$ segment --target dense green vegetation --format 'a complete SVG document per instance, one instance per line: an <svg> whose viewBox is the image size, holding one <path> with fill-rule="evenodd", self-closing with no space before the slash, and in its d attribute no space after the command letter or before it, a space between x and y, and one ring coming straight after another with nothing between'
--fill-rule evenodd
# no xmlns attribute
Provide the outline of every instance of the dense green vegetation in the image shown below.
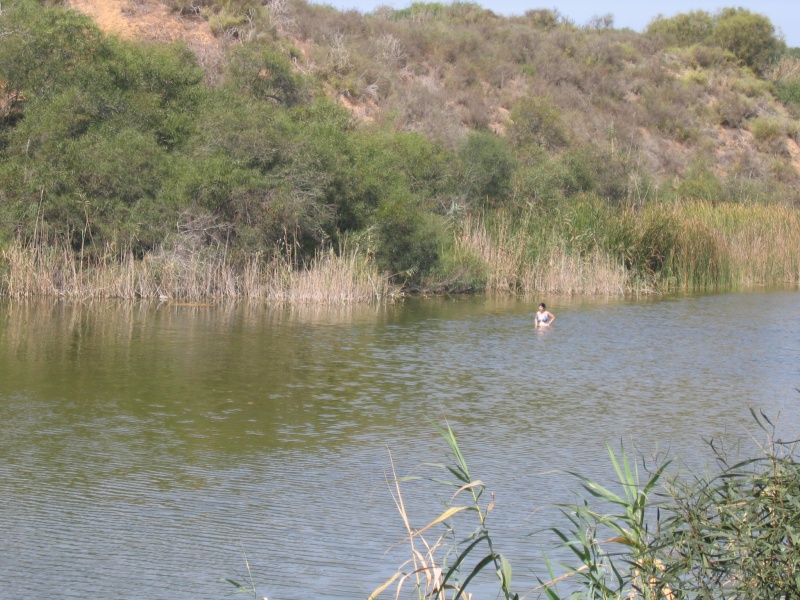
<svg viewBox="0 0 800 600"><path fill-rule="evenodd" d="M644 34L614 29L610 16L580 27L545 9L506 19L472 4L413 4L404 10L379 9L367 16L293 0L250 1L175 0L173 10L209 25L226 44L218 62L202 60L185 45L125 41L102 33L86 15L31 0L12 0L0 13L0 244L32 248L69 246L82 265L167 252L183 258L217 254L232 268L279 255L300 266L326 247L355 249L396 282L460 288L494 287L491 260L457 242L479 218L496 246L498 229L525 246L516 258L531 265L549 258L557 247L579 262L598 252L650 287L677 280L667 269L682 228L663 223L648 231L625 232L631 212L681 201L792 206L800 201L800 173L792 159L800 137L800 58L782 43L768 19L739 8L712 15L701 11L655 20ZM680 281L681 285L727 285L735 282L712 278ZM774 278L795 281L799 276L793 263Z"/></svg>

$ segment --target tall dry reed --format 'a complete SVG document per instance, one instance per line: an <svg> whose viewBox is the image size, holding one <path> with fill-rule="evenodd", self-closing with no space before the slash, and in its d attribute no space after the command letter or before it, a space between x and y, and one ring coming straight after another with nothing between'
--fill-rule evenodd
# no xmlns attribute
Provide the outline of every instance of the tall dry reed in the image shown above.
<svg viewBox="0 0 800 600"><path fill-rule="evenodd" d="M562 246L556 246L536 259L525 273L521 289L525 293L537 292L560 295L581 295L616 296L634 292L640 294L652 293L643 281L634 282L632 275L619 260L615 260L607 253L598 248L583 256Z"/></svg>
<svg viewBox="0 0 800 600"><path fill-rule="evenodd" d="M504 220L492 226L475 219L468 219L455 239L455 253L463 260L477 261L484 271L486 290L527 294L538 292L565 295L593 295L614 296L636 291L641 293L649 290L632 282L632 276L620 261L616 261L606 252L598 248L585 254L573 249L564 240L545 232L537 239L524 229L514 229L510 223Z"/></svg>
<svg viewBox="0 0 800 600"><path fill-rule="evenodd" d="M588 219L581 208L565 208L560 220L551 215L517 224L507 217L492 223L473 218L468 218L456 236L453 252L455 263L477 265L478 274L487 290L575 295L638 295L680 290L690 291L745 288L759 285L800 284L800 210L790 207L689 201L666 204L655 204L640 209L600 207Z"/></svg>
<svg viewBox="0 0 800 600"><path fill-rule="evenodd" d="M48 296L79 298L155 298L194 301L211 298L249 298L289 304L341 304L369 302L390 298L393 293L387 279L379 274L373 263L367 261L355 252L335 253L331 250L321 251L305 266L297 269L290 258L277 257L267 261L257 255L241 265L229 264L224 254L182 254L159 251L137 261L129 252L120 258L110 250L86 266L67 248L27 247L17 243L5 249L0 256L0 293L13 298Z"/></svg>
<svg viewBox="0 0 800 600"><path fill-rule="evenodd" d="M485 279L485 288L495 291L517 291L524 274L530 242L524 231L513 229L509 221L503 220L491 227L484 220L468 217L455 239L454 252L458 261L473 261L479 264Z"/></svg>
<svg viewBox="0 0 800 600"><path fill-rule="evenodd" d="M668 208L683 226L678 246L685 250L674 258L674 266L681 275L683 287L690 287L694 279L699 283L712 278L720 285L731 287L800 283L800 211L791 207L735 204L713 205L707 202L678 203Z"/></svg>

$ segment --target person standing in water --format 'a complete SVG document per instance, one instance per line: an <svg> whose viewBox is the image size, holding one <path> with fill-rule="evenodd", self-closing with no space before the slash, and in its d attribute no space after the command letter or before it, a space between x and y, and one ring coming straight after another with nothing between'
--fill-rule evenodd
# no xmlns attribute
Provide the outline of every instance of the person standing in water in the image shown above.
<svg viewBox="0 0 800 600"><path fill-rule="evenodd" d="M543 303L539 305L538 311L535 316L535 328L544 327L548 327L554 322L556 318L554 314L547 310L546 305Z"/></svg>

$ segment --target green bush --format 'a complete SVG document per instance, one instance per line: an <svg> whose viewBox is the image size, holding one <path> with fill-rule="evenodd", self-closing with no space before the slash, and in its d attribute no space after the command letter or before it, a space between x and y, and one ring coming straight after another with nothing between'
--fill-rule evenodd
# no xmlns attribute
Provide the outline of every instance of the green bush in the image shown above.
<svg viewBox="0 0 800 600"><path fill-rule="evenodd" d="M753 13L743 8L728 8L722 10L716 19L716 23L711 40L726 50L730 51L744 64L760 75L778 58L786 46L776 35L774 27L768 18L762 15Z"/></svg>
<svg viewBox="0 0 800 600"><path fill-rule="evenodd" d="M569 135L567 129L563 126L561 113L547 98L530 96L523 99L515 105L510 115L511 123L509 130L509 137L517 147L527 151L530 146L539 146L550 150L554 150L569 146Z"/></svg>
<svg viewBox="0 0 800 600"><path fill-rule="evenodd" d="M716 45L732 53L738 60L758 73L763 73L780 55L785 49L785 45L776 35L774 27L768 18L741 8L725 8L713 17L705 11L694 11L677 15L670 18L658 17L649 24L646 30L647 34L663 39L668 45L689 46L700 44Z"/></svg>
<svg viewBox="0 0 800 600"><path fill-rule="evenodd" d="M290 106L308 99L303 80L293 69L288 55L272 49L255 44L241 44L228 54L227 71L231 84L257 99L271 101Z"/></svg>
<svg viewBox="0 0 800 600"><path fill-rule="evenodd" d="M615 153L591 145L566 153L562 159L566 168L563 183L563 189L565 196L570 196L590 192L610 203L617 204L626 200L629 196L629 180L634 167L629 156L621 153Z"/></svg>
<svg viewBox="0 0 800 600"><path fill-rule="evenodd" d="M563 163L555 157L551 157L543 152L538 152L526 158L526 162L531 164L522 167L517 171L515 181L515 196L522 202L533 204L547 208L556 206L565 198L565 189L564 182L567 178L566 171Z"/></svg>
<svg viewBox="0 0 800 600"><path fill-rule="evenodd" d="M375 219L378 244L376 252L376 259L380 269L399 281L417 281L435 266L439 258L443 228L436 217L421 210L406 198L393 198L385 201L378 210Z"/></svg>
<svg viewBox="0 0 800 600"><path fill-rule="evenodd" d="M648 35L660 37L669 45L690 46L708 41L714 30L714 19L707 11L697 10L667 18L662 15L658 16L648 24L646 31Z"/></svg>
<svg viewBox="0 0 800 600"><path fill-rule="evenodd" d="M492 206L503 203L508 197L511 190L511 179L515 166L514 158L505 140L489 133L470 132L458 150L458 161L462 184L462 190L468 204L475 207Z"/></svg>
<svg viewBox="0 0 800 600"><path fill-rule="evenodd" d="M773 117L768 117L764 116L753 119L749 123L749 128L755 139L760 142L772 142L785 137L785 132L781 121Z"/></svg>
<svg viewBox="0 0 800 600"><path fill-rule="evenodd" d="M677 193L681 198L703 200L715 202L724 199L724 185L716 175L704 163L696 163L689 170L677 186Z"/></svg>
<svg viewBox="0 0 800 600"><path fill-rule="evenodd" d="M786 105L792 105L800 107L800 79L793 80L776 82L776 95L781 102Z"/></svg>
<svg viewBox="0 0 800 600"><path fill-rule="evenodd" d="M0 79L8 89L22 90L28 100L60 91L64 85L68 85L82 79L91 84L91 79L82 77L94 64L101 63L108 56L109 48L102 34L90 17L71 10L57 7L45 9L32 0L19 0L3 7L2 18L4 33L0 38Z"/></svg>

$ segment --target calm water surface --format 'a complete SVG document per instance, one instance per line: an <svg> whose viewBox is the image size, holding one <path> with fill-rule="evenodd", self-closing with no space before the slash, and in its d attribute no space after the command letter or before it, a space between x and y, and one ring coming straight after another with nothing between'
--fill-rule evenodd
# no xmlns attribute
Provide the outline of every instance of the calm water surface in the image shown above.
<svg viewBox="0 0 800 600"><path fill-rule="evenodd" d="M364 598L406 559L402 525L386 484L390 453L399 473L432 473L419 465L445 460L445 446L430 424L449 418L474 473L497 495L492 520L498 546L511 558L519 591L533 587L543 548L552 542L540 531L553 522L552 502L574 500L575 481L553 470L573 470L611 482L604 444L634 446L646 456L664 452L694 467L710 460L703 438L718 437L731 444L754 433L749 405L780 418L780 430L790 437L800 431L800 293L784 291L703 296L646 302L548 302L559 319L552 330L532 330L533 302L476 298L411 301L391 307L270 310L261 305L189 306L140 304L0 303L0 598L62 598L203 600L228 597L233 588L219 579L244 579L246 555L260 593L272 600L306 598ZM407 501L416 527L435 515L448 491L423 484L407 488Z"/></svg>

